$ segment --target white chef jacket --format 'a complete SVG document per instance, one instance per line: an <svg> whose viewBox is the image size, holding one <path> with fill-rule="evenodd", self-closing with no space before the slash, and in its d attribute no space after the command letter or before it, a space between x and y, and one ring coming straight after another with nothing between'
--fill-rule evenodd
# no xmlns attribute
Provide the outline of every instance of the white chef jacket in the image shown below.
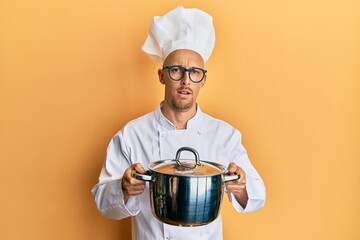
<svg viewBox="0 0 360 240"><path fill-rule="evenodd" d="M249 199L245 209L241 207L232 194L228 193L229 200L238 212L250 212L262 208L265 202L266 193L264 184L260 176L250 162L246 151L241 142L241 133L223 121L214 118L202 112L198 105L196 115L188 121L186 129L179 130L161 113L161 103L155 111L131 121L120 131L114 136L108 146L106 158L101 171L98 184L93 187L92 192L100 212L109 218L116 219L121 219L132 216L132 239L147 240L186 240L190 239L203 240L222 240L222 219L220 214L218 218L207 225L195 227L180 227L166 224L159 221L153 216L151 212L149 187L147 183L145 193L135 196L130 196L125 205L121 184L122 175L129 166L135 163L141 163L145 169L149 166L151 162L166 159L174 159L178 149L185 146L196 149L199 154L201 160L217 162L227 167L230 162L234 162L246 172L246 187ZM188 151L182 151L181 158L187 159L194 159L194 154Z"/></svg>

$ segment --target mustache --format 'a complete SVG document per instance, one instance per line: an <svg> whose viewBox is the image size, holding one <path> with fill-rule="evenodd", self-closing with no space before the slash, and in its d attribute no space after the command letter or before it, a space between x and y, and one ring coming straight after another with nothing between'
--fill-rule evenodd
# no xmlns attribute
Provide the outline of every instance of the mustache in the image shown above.
<svg viewBox="0 0 360 240"><path fill-rule="evenodd" d="M180 87L182 88L178 88L177 91L186 91L192 93L193 92L191 88L185 87Z"/></svg>

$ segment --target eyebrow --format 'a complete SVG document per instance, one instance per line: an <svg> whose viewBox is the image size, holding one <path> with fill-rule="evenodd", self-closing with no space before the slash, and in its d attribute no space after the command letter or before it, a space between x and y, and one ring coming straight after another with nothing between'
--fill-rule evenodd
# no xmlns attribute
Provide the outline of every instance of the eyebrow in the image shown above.
<svg viewBox="0 0 360 240"><path fill-rule="evenodd" d="M170 66L174 66L181 67L187 69L192 69L196 68L200 69L204 69L205 68L194 66L190 66L192 67L187 68L182 65L178 65L174 64L176 65L167 65ZM167 66L162 66L165 67Z"/></svg>

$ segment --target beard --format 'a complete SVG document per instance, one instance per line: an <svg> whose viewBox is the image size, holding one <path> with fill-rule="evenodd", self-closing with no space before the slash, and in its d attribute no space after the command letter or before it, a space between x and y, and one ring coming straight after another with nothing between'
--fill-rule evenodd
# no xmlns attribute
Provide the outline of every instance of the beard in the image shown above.
<svg viewBox="0 0 360 240"><path fill-rule="evenodd" d="M181 112L185 112L191 109L193 105L193 100L192 100L188 102L183 103L180 99L180 101L175 101L177 100L173 99L172 98L171 105L173 108L174 109Z"/></svg>

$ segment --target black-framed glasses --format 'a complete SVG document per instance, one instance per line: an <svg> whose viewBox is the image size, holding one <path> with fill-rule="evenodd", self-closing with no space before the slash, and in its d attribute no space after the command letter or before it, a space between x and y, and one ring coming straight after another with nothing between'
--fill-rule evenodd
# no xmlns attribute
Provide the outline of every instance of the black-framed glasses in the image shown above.
<svg viewBox="0 0 360 240"><path fill-rule="evenodd" d="M189 78L192 82L197 83L201 82L204 78L207 71L208 70L206 70L199 68L193 68L187 69L181 66L175 65L171 66L166 66L162 68L165 69L165 67L168 71L168 75L172 80L176 81L180 81L184 76L187 71L188 73Z"/></svg>

